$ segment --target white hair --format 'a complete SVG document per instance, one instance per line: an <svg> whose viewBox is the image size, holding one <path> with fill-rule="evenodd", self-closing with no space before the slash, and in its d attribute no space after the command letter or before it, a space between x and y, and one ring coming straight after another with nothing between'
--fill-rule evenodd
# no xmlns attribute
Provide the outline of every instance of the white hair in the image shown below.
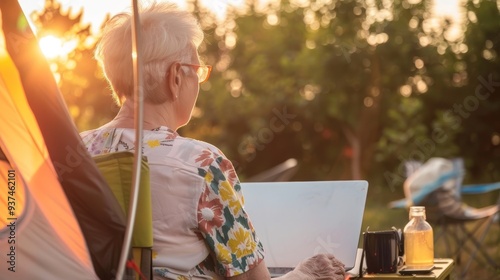
<svg viewBox="0 0 500 280"><path fill-rule="evenodd" d="M175 4L163 3L155 3L148 7L140 10L139 16L141 24L140 39L141 56L143 64L144 98L146 102L162 103L168 99L165 93L167 70L171 63L176 61L189 63L193 55L203 40L204 35L196 18L188 12L180 10ZM96 48L95 56L102 68L106 77L112 88L115 100L120 104L123 98L131 98L133 94L133 85L132 50L131 33L132 15L128 13L122 13L113 17L107 22L100 40Z"/></svg>

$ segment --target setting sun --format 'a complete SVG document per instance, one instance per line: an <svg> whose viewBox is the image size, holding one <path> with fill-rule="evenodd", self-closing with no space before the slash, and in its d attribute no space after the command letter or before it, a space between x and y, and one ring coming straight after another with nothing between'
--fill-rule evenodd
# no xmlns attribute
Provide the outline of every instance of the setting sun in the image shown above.
<svg viewBox="0 0 500 280"><path fill-rule="evenodd" d="M39 45L43 53L47 59L54 59L58 57L65 57L76 48L78 43L76 40L66 41L52 35L48 35L39 39Z"/></svg>

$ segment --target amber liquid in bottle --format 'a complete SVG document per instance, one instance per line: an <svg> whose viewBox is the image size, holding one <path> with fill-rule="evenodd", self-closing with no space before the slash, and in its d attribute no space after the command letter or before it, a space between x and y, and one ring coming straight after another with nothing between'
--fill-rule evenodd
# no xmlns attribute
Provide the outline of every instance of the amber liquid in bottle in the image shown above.
<svg viewBox="0 0 500 280"><path fill-rule="evenodd" d="M410 212L410 222L405 226L404 233L405 262L408 269L423 269L431 267L434 262L434 253L433 232L432 228L425 220L425 207L411 207Z"/></svg>

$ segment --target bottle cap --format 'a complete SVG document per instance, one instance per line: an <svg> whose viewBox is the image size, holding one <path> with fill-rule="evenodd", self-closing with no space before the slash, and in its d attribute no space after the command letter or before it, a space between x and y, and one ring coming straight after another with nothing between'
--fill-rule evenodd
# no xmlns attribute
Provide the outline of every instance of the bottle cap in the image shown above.
<svg viewBox="0 0 500 280"><path fill-rule="evenodd" d="M409 217L410 219L415 216L424 216L425 219L425 207L423 206L411 206L410 208Z"/></svg>

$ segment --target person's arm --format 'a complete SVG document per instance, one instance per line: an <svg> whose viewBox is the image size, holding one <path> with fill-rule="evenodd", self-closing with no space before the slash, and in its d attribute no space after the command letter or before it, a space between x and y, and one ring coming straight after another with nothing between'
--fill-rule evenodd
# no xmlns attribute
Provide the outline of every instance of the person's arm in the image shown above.
<svg viewBox="0 0 500 280"><path fill-rule="evenodd" d="M262 245L258 239L252 224L244 210L240 184L232 163L221 153L213 150L204 150L195 160L200 164L198 174L204 178L204 185L198 202L197 213L198 230L213 258L214 272L224 277L233 277L247 273L261 275L259 271L266 266L259 266L265 257ZM266 279L259 276L253 276L247 279Z"/></svg>
<svg viewBox="0 0 500 280"><path fill-rule="evenodd" d="M339 280L343 280L346 278L345 267L343 263L336 259L333 255L329 254L318 254L301 262L294 270L278 278L274 278L277 280L313 280L320 279Z"/></svg>
<svg viewBox="0 0 500 280"><path fill-rule="evenodd" d="M271 279L270 275L264 260L262 260L257 266L244 273L241 274L233 277L228 277L225 279L230 280L256 280L254 279L263 280L267 280Z"/></svg>
<svg viewBox="0 0 500 280"><path fill-rule="evenodd" d="M292 271L280 277L274 278L272 279L281 280L314 280L319 279L340 280L344 280L346 276L344 265L332 255L328 254L318 254L302 262ZM270 280L270 275L263 259L256 267L240 275L232 277L226 278L228 280Z"/></svg>
<svg viewBox="0 0 500 280"><path fill-rule="evenodd" d="M203 153L197 161L202 162L202 166L210 167L199 171L205 180L205 187L198 204L198 229L205 240L215 259L217 272L228 280L267 280L271 278L264 260L264 254L262 246L257 237L249 218L243 208L243 200L237 175L230 161L222 155ZM319 254L303 261L292 271L275 280L314 280L319 279L344 280L345 273L343 264L332 255L326 254Z"/></svg>

